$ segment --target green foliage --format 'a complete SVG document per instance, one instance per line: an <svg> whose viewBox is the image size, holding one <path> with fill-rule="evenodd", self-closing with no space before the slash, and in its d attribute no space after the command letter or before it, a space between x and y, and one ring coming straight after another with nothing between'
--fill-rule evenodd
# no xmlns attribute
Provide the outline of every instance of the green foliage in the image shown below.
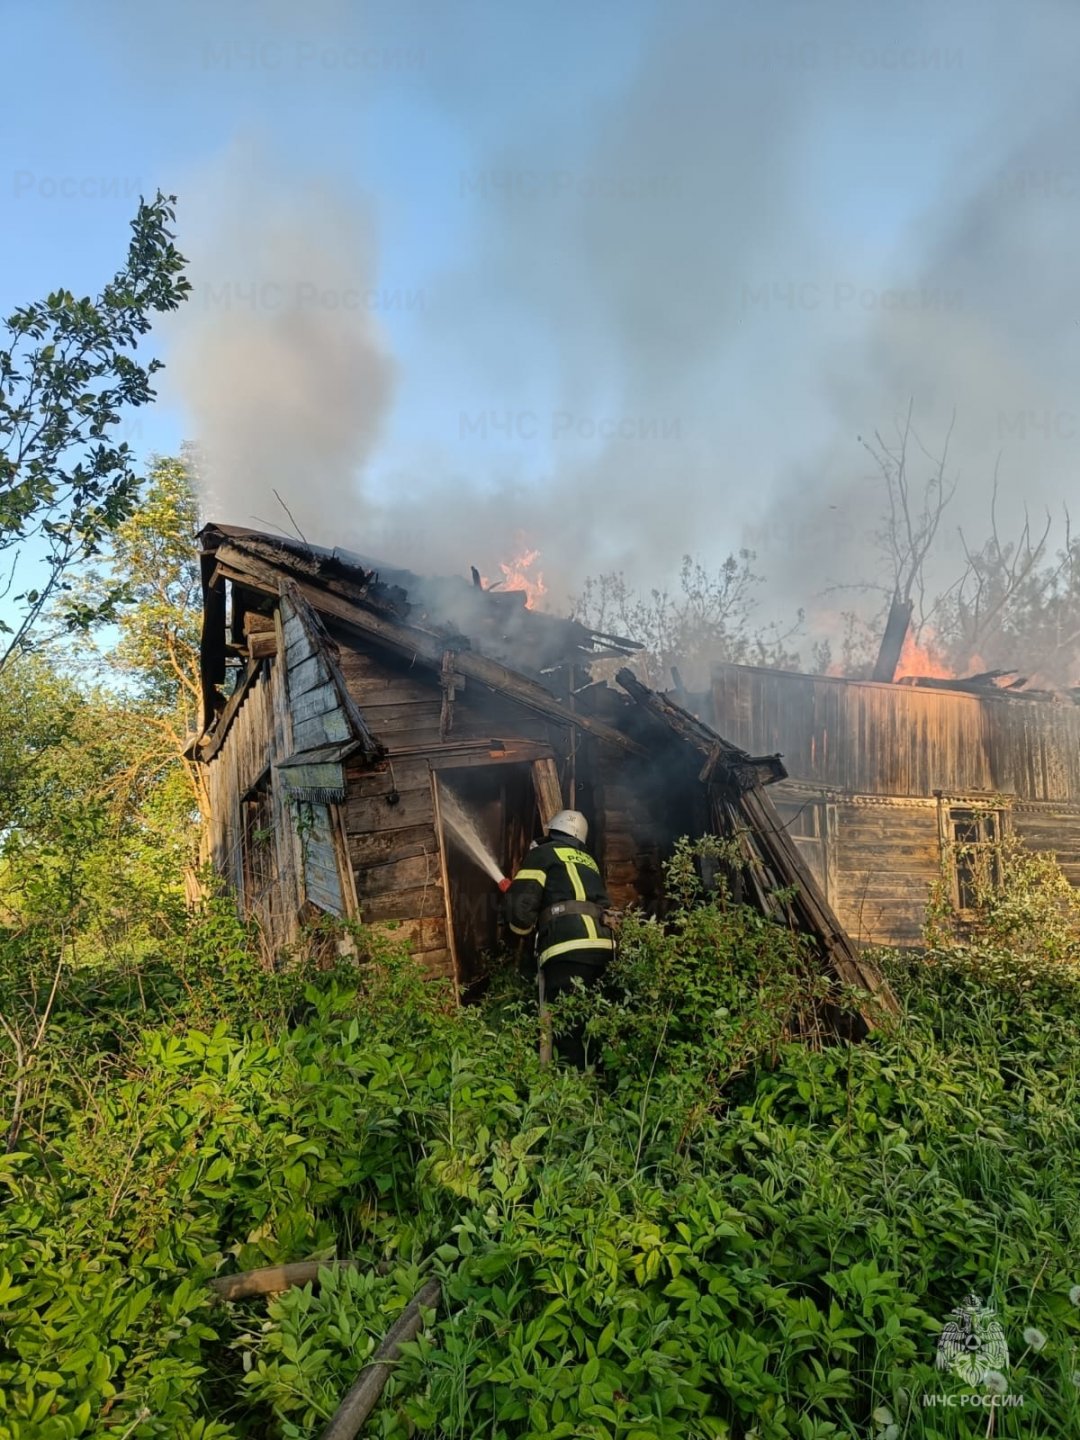
<svg viewBox="0 0 1080 1440"><path fill-rule="evenodd" d="M636 639L645 647L631 662L646 683L666 688L670 683L672 667L678 667L685 683L702 689L708 682L709 665L720 661L762 664L797 669L798 657L788 645L802 623L802 612L789 630L755 623L756 590L762 578L754 572L755 553L745 549L728 556L716 571L710 571L700 560L686 554L681 562L677 592L655 588L647 594L635 592L620 571L587 578L573 606L574 617L598 631L617 633Z"/></svg>
<svg viewBox="0 0 1080 1440"><path fill-rule="evenodd" d="M950 967L885 957L906 1013L862 1045L806 1043L823 990L787 932L697 886L692 849L680 846L670 880L683 899L667 927L631 921L607 992L582 1004L604 1066L594 1075L538 1065L536 1016L505 984L485 1007L461 1010L384 939L357 932L358 965L320 972L300 953L288 970L269 973L228 905L211 903L165 956L62 971L50 1003L23 948L0 949L0 1015L24 1017L21 1034L41 1037L29 1066L7 1049L6 1092L23 1088L14 1150L0 1166L7 1201L0 1215L0 1440L61 1436L314 1437L407 1300L434 1274L444 1282L440 1307L397 1366L365 1433L385 1437L604 1440L797 1440L896 1435L942 1440L985 1434L986 1409L924 1407L923 1395L981 1396L933 1363L940 1327L972 1289L1000 1313L1011 1350L1008 1382L1024 1406L994 1411L995 1436L1068 1435L1080 1425L1079 1365L1080 1139L1080 1035L1075 998L981 982ZM270 1300L214 1305L204 1283L214 1273L309 1257L356 1257L357 1265Z"/></svg>
<svg viewBox="0 0 1080 1440"><path fill-rule="evenodd" d="M987 982L1022 992L1031 990L1068 997L1080 989L1080 894L1068 881L1054 855L1028 850L1021 839L1010 833L996 843L954 848L953 853L944 857L941 875L932 888L925 927L925 937L930 959L980 983ZM960 912L954 904L952 872L957 850L968 863L972 881L974 908Z"/></svg>
<svg viewBox="0 0 1080 1440"><path fill-rule="evenodd" d="M69 597L89 613L100 614L109 606L116 626L109 633L113 643L103 654L102 679L124 685L124 709L141 724L137 737L132 735L131 763L150 771L178 770L194 803L204 815L208 808L204 778L186 751L201 722L200 651L203 594L197 553L198 509L191 459L187 454L183 458L155 457L135 509L115 527L101 548L99 563L81 574Z"/></svg>
<svg viewBox="0 0 1080 1440"><path fill-rule="evenodd" d="M132 352L151 327L153 316L176 309L191 289L182 273L185 262L173 245L174 198L158 194L153 202L140 201L125 264L96 299L79 298L59 289L40 302L18 308L5 322L10 346L0 351L0 551L17 549L35 539L45 578L16 597L18 617L13 626L0 620L0 630L9 636L0 664L29 642L31 630L43 608L63 590L71 568L96 553L103 540L131 513L139 490L129 445L114 438L125 410L140 407L155 398L150 381L162 362L137 363ZM109 613L114 596L95 609L73 606L68 619L83 628L101 613Z"/></svg>
<svg viewBox="0 0 1080 1440"><path fill-rule="evenodd" d="M194 807L183 776L175 767L162 771L140 761L145 721L104 691L84 689L38 655L22 655L0 671L0 800L7 825L0 839L0 923L12 936L37 934L39 946L47 949L46 934L68 960L75 951L86 956L148 947L172 933L181 920L183 868L191 853Z"/></svg>

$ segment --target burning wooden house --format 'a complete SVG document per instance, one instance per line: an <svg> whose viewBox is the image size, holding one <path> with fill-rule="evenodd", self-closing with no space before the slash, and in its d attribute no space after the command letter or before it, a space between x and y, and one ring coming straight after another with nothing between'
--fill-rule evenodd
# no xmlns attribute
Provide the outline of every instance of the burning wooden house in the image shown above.
<svg viewBox="0 0 1080 1440"><path fill-rule="evenodd" d="M710 694L700 712L737 745L782 753L788 776L771 792L776 810L834 912L856 942L909 946L920 941L930 886L945 871L959 915L971 909L980 847L992 863L995 845L1011 831L1033 850L1054 853L1072 884L1080 886L1080 709L1072 696L1029 691L997 673L953 680L936 677L864 681L722 664L713 670Z"/></svg>
<svg viewBox="0 0 1080 1440"><path fill-rule="evenodd" d="M524 594L460 580L433 580L376 566L355 555L231 526L210 525L201 533L205 615L202 646L203 730L193 750L207 773L212 859L275 954L290 944L306 916L321 913L399 927L425 969L467 993L498 941L499 895L492 880L451 841L444 812L456 802L469 808L503 874L512 874L549 817L566 803L585 811L614 904L662 909L662 863L679 835L735 835L745 855L741 883L760 908L812 935L827 969L845 982L892 997L846 938L762 788L786 774L776 757L757 758L727 743L690 715L620 672L621 690L589 682L588 666L595 658L630 655L635 644L526 607Z"/></svg>

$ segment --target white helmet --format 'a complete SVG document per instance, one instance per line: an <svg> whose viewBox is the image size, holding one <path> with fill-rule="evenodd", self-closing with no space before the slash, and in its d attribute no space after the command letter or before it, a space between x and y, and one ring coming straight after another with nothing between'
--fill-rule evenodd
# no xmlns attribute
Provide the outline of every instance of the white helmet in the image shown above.
<svg viewBox="0 0 1080 1440"><path fill-rule="evenodd" d="M588 834L588 823L585 817L581 812L574 810L562 810L553 816L547 827L549 832L554 831L571 836L581 844L586 842Z"/></svg>

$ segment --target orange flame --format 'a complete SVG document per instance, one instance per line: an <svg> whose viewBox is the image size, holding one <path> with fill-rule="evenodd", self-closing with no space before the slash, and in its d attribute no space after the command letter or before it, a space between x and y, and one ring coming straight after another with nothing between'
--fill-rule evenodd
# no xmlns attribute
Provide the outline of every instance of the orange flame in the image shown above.
<svg viewBox="0 0 1080 1440"><path fill-rule="evenodd" d="M498 562L503 578L496 583L500 591L525 592L525 608L531 610L541 608L547 589L542 571L535 568L540 557L539 549L528 546L520 535L517 542L521 545L520 551L507 562ZM482 580L483 588L491 588L485 576Z"/></svg>
<svg viewBox="0 0 1080 1440"><path fill-rule="evenodd" d="M894 679L899 680L906 677L952 679L957 678L954 671L947 666L935 649L933 632L924 628L923 641L919 643L911 629L906 635Z"/></svg>

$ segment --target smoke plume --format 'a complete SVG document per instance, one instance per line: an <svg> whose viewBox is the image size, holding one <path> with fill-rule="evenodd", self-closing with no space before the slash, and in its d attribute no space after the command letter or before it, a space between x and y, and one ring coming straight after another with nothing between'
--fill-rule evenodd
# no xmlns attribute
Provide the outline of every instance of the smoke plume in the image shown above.
<svg viewBox="0 0 1080 1440"><path fill-rule="evenodd" d="M934 456L954 419L950 472L960 481L937 563L944 579L960 559L957 526L981 539L997 470L1000 525L1070 494L1080 422L1075 403L1080 175L1074 154L1080 10L1069 0L914 0L900 7L855 0L773 0L767 7L682 0L620 4L527 0L515 6L413 0L356 7L326 1L306 8L242 6L245 53L272 57L257 73L227 67L197 102L267 138L262 152L234 143L212 186L194 251L196 298L179 320L174 371L214 477L214 512L222 519L288 522L272 493L277 489L310 539L346 543L416 570L493 573L524 537L537 548L554 604L600 569L621 568L638 584L664 583L687 550L715 563L740 543L755 549L775 611L816 603L829 586L882 577L871 539L885 496L857 437L887 432L912 400L920 439ZM422 311L409 322L320 299L364 292L401 271L403 234ZM361 110L384 124L364 162L353 146L331 143L339 117ZM202 5L176 18L194 48L231 43L216 9ZM412 225L376 255L370 211L384 218L387 176L399 209L407 196ZM312 54L340 58L357 43L384 62L358 68L307 63ZM230 283L273 296L273 305L212 302ZM367 183L373 149L396 157Z"/></svg>
<svg viewBox="0 0 1080 1440"><path fill-rule="evenodd" d="M203 188L190 254L193 295L179 320L170 374L185 399L203 457L209 510L234 522L297 529L313 542L363 533L356 483L375 445L392 392L392 367L372 319L371 297L375 286L370 219L346 192L315 176L284 173L252 144L235 145Z"/></svg>

